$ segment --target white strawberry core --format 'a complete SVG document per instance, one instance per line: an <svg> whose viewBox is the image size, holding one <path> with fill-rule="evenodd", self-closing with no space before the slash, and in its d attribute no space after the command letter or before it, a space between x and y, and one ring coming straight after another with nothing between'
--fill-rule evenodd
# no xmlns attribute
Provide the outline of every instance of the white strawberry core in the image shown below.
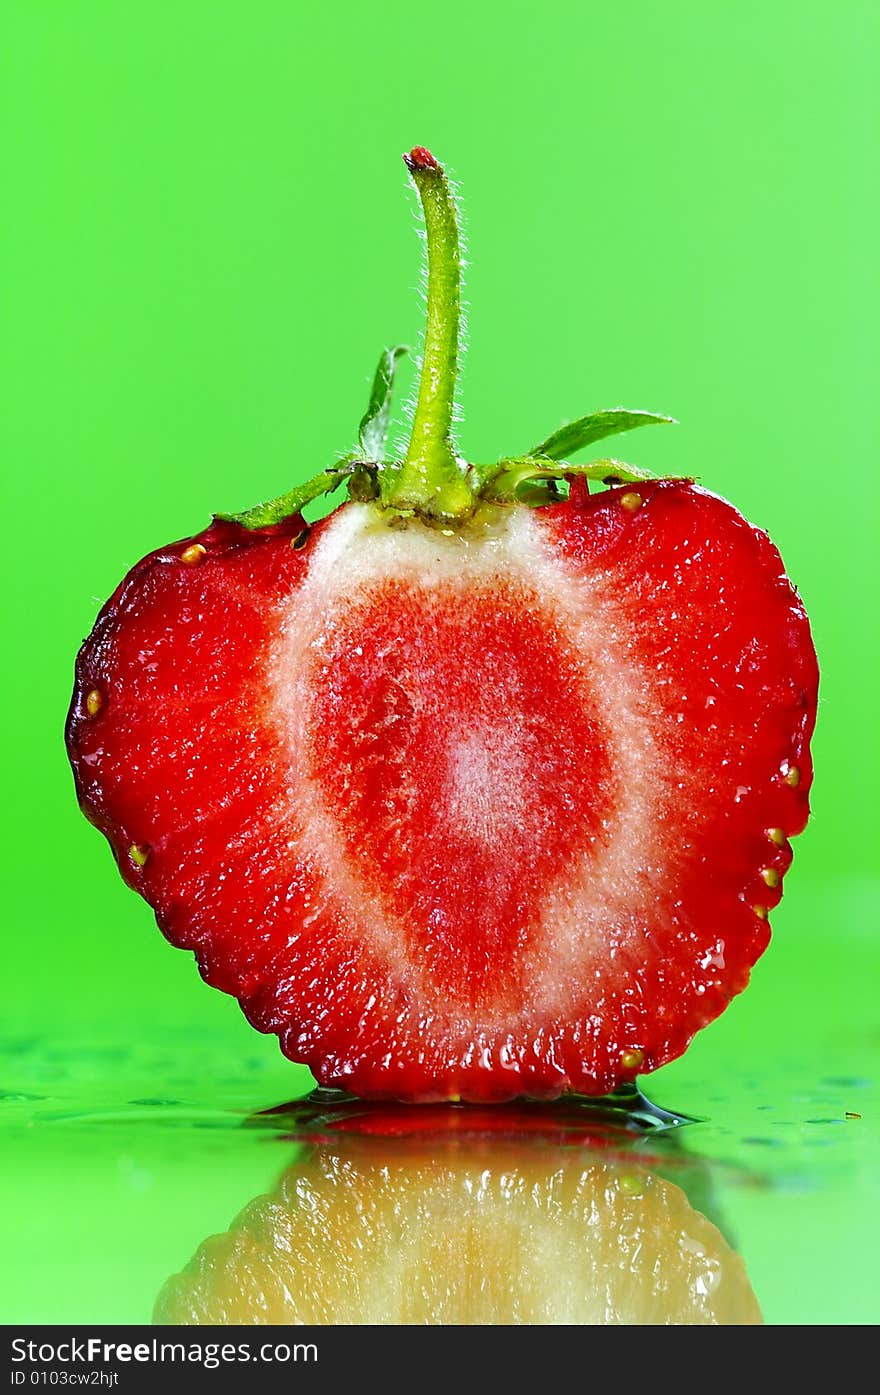
<svg viewBox="0 0 880 1395"><path fill-rule="evenodd" d="M521 746L509 726L483 727L450 741L447 779L448 817L482 843L491 856L502 838L527 820L529 793L527 764Z"/></svg>
<svg viewBox="0 0 880 1395"><path fill-rule="evenodd" d="M578 572L552 551L529 509L501 510L469 532L445 535L418 523L391 526L369 505L348 504L331 519L315 547L306 579L291 599L275 654L270 705L289 751L291 851L318 875L323 898L310 920L329 909L430 1017L475 1019L480 1029L565 1014L616 957L622 982L630 960L653 954L642 919L631 911L655 892L665 861L654 843L670 788L655 749L642 679L613 597L611 574Z"/></svg>

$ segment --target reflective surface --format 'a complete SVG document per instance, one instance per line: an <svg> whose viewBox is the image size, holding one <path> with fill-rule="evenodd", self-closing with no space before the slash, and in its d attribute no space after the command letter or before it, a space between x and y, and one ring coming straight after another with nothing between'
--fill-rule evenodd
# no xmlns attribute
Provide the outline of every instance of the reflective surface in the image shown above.
<svg viewBox="0 0 880 1395"><path fill-rule="evenodd" d="M651 1117L634 1091L629 1119L622 1100L613 1110L576 1100L553 1106L407 1108L320 1101L273 1112L252 1122L284 1130L300 1149L270 1195L253 1200L225 1235L206 1240L185 1270L165 1284L155 1308L156 1322L253 1322L521 1324L758 1323L761 1315L743 1264L715 1225L689 1202L693 1194L711 1208L711 1179L699 1163L671 1147L655 1151L638 1147L644 1129L674 1130L674 1120Z"/></svg>
<svg viewBox="0 0 880 1395"><path fill-rule="evenodd" d="M60 1038L49 1045L23 1033L6 1043L2 1100L2 1185L5 1207L3 1321L606 1323L874 1322L873 1256L878 1238L874 1194L877 1095L872 1079L840 1068L849 1044L824 1049L825 1073L807 1076L796 1058L778 1051L769 1070L744 1060L738 1074L704 1075L736 1040L706 1036L682 1061L642 1083L652 1100L691 1116L690 1122L633 1099L611 1108L570 1101L551 1106L386 1108L309 1093L309 1077L277 1060L259 1037L231 1069L228 1039L194 1045L183 1031L157 1048ZM304 1087L292 1104L281 1092L293 1077Z"/></svg>

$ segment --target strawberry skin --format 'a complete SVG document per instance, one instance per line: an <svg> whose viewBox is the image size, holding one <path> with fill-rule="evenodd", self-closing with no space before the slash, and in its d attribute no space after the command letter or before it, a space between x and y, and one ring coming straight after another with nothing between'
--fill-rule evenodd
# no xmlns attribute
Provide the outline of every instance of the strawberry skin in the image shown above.
<svg viewBox="0 0 880 1395"><path fill-rule="evenodd" d="M807 617L773 544L725 501L685 481L650 481L591 493L574 485L569 498L537 508L483 504L467 524L450 530L349 501L307 533L298 514L258 529L216 520L202 535L151 554L134 568L102 611L79 656L66 737L81 806L109 841L124 879L150 903L168 940L194 952L205 980L238 998L250 1021L328 1086L404 1100L554 1098L568 1090L599 1095L676 1057L743 987L769 939L768 914L779 901L793 837L807 822L818 673Z"/></svg>

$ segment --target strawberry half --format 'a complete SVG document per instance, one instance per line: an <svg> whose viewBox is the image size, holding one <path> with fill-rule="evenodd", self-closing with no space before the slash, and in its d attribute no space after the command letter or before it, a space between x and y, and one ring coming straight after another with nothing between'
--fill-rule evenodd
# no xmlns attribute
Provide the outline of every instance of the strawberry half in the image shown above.
<svg viewBox="0 0 880 1395"><path fill-rule="evenodd" d="M451 444L460 282L456 211L443 170L424 149L406 157L425 212L429 253L429 311L419 395L406 459L384 457L397 348L383 354L357 451L279 501L215 521L201 534L146 556L109 599L79 655L67 740L82 809L108 838L125 881L149 901L168 940L195 953L204 979L238 998L249 1019L324 1083L370 1097L485 1100L604 1093L672 1059L744 986L769 937L768 919L791 859L789 840L807 821L818 673L807 617L773 544L725 501L684 479L657 480L614 459L573 465L566 457L603 436L669 418L618 409L571 421L525 456L482 467L461 462ZM343 483L349 499L310 528L301 508Z"/></svg>

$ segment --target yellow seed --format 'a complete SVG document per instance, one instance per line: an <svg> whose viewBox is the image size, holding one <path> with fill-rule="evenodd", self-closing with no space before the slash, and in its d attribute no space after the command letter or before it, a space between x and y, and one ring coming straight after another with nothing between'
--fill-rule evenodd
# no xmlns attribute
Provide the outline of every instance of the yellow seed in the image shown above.
<svg viewBox="0 0 880 1395"><path fill-rule="evenodd" d="M625 1049L621 1054L621 1065L626 1070L637 1070L642 1064L644 1059L644 1055L642 1050L638 1048Z"/></svg>
<svg viewBox="0 0 880 1395"><path fill-rule="evenodd" d="M784 769L783 776L786 784L793 788L797 787L800 781L800 772L797 766L790 764Z"/></svg>
<svg viewBox="0 0 880 1395"><path fill-rule="evenodd" d="M132 844L129 848L128 853L131 860L138 866L143 867L147 862L149 855L149 849L137 844Z"/></svg>
<svg viewBox="0 0 880 1395"><path fill-rule="evenodd" d="M86 708L89 715L94 717L101 709L104 702L103 694L97 689L93 689L88 694L86 700Z"/></svg>
<svg viewBox="0 0 880 1395"><path fill-rule="evenodd" d="M766 907L762 905L756 905L752 908L755 915L762 920L767 920L768 916L768 911Z"/></svg>
<svg viewBox="0 0 880 1395"><path fill-rule="evenodd" d="M302 530L291 539L291 547L297 550L301 550L305 547L311 530L307 528Z"/></svg>
<svg viewBox="0 0 880 1395"><path fill-rule="evenodd" d="M644 1195L644 1180L635 1174L624 1174L620 1179L618 1185L618 1190L626 1196L637 1198Z"/></svg>
<svg viewBox="0 0 880 1395"><path fill-rule="evenodd" d="M778 886L780 879L779 872L774 868L768 867L761 870L761 877L768 888L774 888Z"/></svg>
<svg viewBox="0 0 880 1395"><path fill-rule="evenodd" d="M640 508L643 502L642 496L638 493L634 491L628 491L620 496L620 503L622 508L629 512L635 512Z"/></svg>
<svg viewBox="0 0 880 1395"><path fill-rule="evenodd" d="M785 834L782 828L776 827L771 827L766 830L766 835L770 841L779 846L783 846L785 842Z"/></svg>
<svg viewBox="0 0 880 1395"><path fill-rule="evenodd" d="M191 566L196 565L206 554L206 548L202 545L197 543L189 546L181 553L181 561L185 564Z"/></svg>

